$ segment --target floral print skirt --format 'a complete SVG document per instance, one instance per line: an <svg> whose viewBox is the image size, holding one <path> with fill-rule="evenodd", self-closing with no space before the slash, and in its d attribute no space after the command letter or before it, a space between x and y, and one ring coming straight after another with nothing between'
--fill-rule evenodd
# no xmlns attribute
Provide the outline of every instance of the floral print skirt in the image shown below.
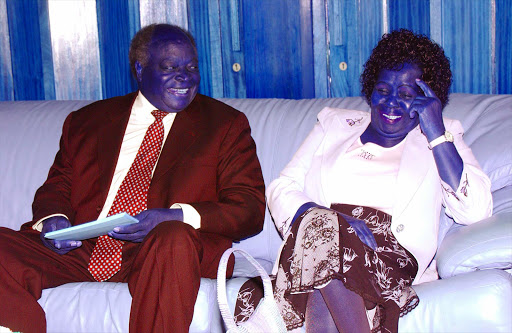
<svg viewBox="0 0 512 333"><path fill-rule="evenodd" d="M305 320L306 306L309 294L316 288L320 289L334 279L340 279L347 288L359 294L371 307L375 307L375 313L372 324L372 332L398 332L398 319L416 307L419 300L411 285L417 272L418 265L414 257L398 243L391 231L391 216L375 209L367 207L341 204L332 204L331 210L319 208L310 209L301 215L293 225L287 237L280 257L277 274L274 278L274 296L286 324L289 330L302 326ZM247 320L263 295L260 282L255 278L246 282L239 291L235 313L236 320L240 322ZM354 230L341 215L337 212L363 220L374 236L377 246L375 250L365 245L356 234Z"/></svg>

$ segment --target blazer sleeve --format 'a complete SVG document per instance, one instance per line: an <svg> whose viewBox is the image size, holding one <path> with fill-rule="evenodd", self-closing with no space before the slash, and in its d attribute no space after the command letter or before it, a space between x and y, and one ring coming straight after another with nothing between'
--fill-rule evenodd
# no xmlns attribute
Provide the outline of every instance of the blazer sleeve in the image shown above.
<svg viewBox="0 0 512 333"><path fill-rule="evenodd" d="M268 187L266 193L269 209L279 232L284 236L290 227L293 217L297 211L304 203L316 201L304 193L306 175L310 170L313 159L320 146L325 135L323 124L318 120L314 127L310 133L294 155L291 160L281 172L279 177L272 181Z"/></svg>
<svg viewBox="0 0 512 333"><path fill-rule="evenodd" d="M454 143L463 161L463 170L458 188L453 190L448 184L441 180L442 191L443 195L443 204L446 208L446 214L454 219L457 223L464 224L470 224L479 221L492 215L493 202L490 189L491 187L491 182L487 175L483 172L471 150L463 140L463 128L459 121L455 120L445 120L446 126L450 132L454 135Z"/></svg>
<svg viewBox="0 0 512 333"><path fill-rule="evenodd" d="M255 143L251 136L251 130L247 118L243 113L239 113L234 119L221 142L218 159L217 174L217 194L218 200L188 203L195 208L201 217L201 224L200 231L210 233L219 234L234 240L242 239L253 235L261 231L263 226L265 208L264 187L264 182L259 161L257 156Z"/></svg>

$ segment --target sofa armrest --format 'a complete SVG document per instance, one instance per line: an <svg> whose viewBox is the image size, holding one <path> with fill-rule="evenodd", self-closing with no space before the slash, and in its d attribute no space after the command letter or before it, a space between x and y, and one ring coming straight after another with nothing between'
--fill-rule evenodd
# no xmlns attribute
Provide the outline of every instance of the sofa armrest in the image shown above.
<svg viewBox="0 0 512 333"><path fill-rule="evenodd" d="M512 310L512 276L504 271L500 270L484 270L419 284L413 286L420 300L417 307L399 320L399 333L412 332L512 332L512 318L510 314Z"/></svg>
<svg viewBox="0 0 512 333"><path fill-rule="evenodd" d="M437 257L437 269L440 277L445 278L473 271L487 269L508 269L512 267L512 212L504 212L471 225L458 227L449 231L438 250Z"/></svg>

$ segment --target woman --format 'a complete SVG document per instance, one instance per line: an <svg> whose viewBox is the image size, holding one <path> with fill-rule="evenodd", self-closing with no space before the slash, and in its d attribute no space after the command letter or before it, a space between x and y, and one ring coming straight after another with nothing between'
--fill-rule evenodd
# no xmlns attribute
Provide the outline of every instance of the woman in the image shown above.
<svg viewBox="0 0 512 333"><path fill-rule="evenodd" d="M442 119L442 110L447 103L451 77L449 62L441 47L425 37L403 29L384 35L366 63L361 77L362 91L372 112L325 108L319 113L317 124L281 174L267 189L268 205L277 227L285 239L278 264L274 293L288 329L302 326L305 320L307 332L341 331L346 332L385 331L397 332L399 318L416 307L419 299L410 285L438 278L434 267L428 267L437 249L437 236L441 206L457 223L470 224L489 216L493 213L489 179L482 171L472 153L462 140L463 130L458 120ZM368 321L366 310L373 314L372 328Z"/></svg>

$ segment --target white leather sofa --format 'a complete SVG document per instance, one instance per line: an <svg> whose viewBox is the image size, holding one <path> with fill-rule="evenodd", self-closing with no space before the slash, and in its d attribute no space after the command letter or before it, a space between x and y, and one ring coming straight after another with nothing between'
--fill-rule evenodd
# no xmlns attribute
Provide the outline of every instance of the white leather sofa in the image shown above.
<svg viewBox="0 0 512 333"><path fill-rule="evenodd" d="M494 216L475 225L460 227L444 216L441 221L439 250L436 257L441 280L414 286L420 298L419 306L399 321L399 332L512 332L512 95L490 95L452 94L444 116L460 119L466 131L465 138L485 171L491 177L494 203ZM43 182L57 150L62 124L67 114L89 103L88 101L19 101L0 103L0 226L18 229L22 223L31 220L31 204L35 191ZM266 184L276 177L314 125L317 113L325 106L368 110L367 105L361 97L300 100L268 99L226 99L222 100L246 114L251 125ZM127 332L131 298L126 283L70 283L69 284L44 291L40 303L46 311L49 332ZM216 300L216 280L202 279L190 332L223 332L224 328ZM262 233L233 245L248 251L270 272L281 240L267 211ZM238 289L248 276L256 275L251 266L243 260L237 260L234 278L228 281L228 292L231 305L234 303ZM64 314L55 310L65 308ZM0 309L8 304L0 304Z"/></svg>

